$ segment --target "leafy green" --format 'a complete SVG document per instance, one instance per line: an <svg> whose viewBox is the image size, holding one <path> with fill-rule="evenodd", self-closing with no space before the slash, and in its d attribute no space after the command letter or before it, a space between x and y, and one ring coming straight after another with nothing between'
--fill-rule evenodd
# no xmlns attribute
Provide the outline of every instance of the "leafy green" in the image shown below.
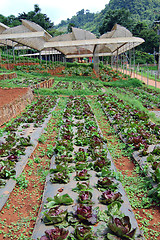
<svg viewBox="0 0 160 240"><path fill-rule="evenodd" d="M55 206L56 205L69 205L73 204L74 200L67 194L61 195L63 196L58 196L58 193L55 197L54 195L54 198L47 198L48 203L46 204L46 208L51 208Z"/></svg>
<svg viewBox="0 0 160 240"><path fill-rule="evenodd" d="M117 192L118 193L115 193L110 190L106 190L106 191L102 193L101 197L99 199L100 202L104 204L109 204L115 201L119 201L122 202L124 201L120 198L122 197L121 193Z"/></svg>
<svg viewBox="0 0 160 240"><path fill-rule="evenodd" d="M108 227L119 237L121 237L129 239L134 239L135 231L136 233L136 228L132 230L131 229L131 225L130 220L128 216L124 216L126 217L119 218L115 217L111 217L109 223L108 222ZM115 238L111 238L111 236L112 235L107 235L107 237L110 237L110 239L117 239Z"/></svg>
<svg viewBox="0 0 160 240"><path fill-rule="evenodd" d="M50 179L51 183L63 183L67 184L68 183L70 179L67 171L66 170L64 171L53 174L55 175Z"/></svg>
<svg viewBox="0 0 160 240"><path fill-rule="evenodd" d="M66 219L67 215L67 210L63 211L65 210L60 210L59 207L55 207L48 210L49 211L44 212L44 216L43 220L46 226L47 225L48 225L60 223L64 221Z"/></svg>
<svg viewBox="0 0 160 240"><path fill-rule="evenodd" d="M74 235L77 240L93 240L97 239L96 236L94 236L92 232L91 227L82 225L77 225L75 229Z"/></svg>
<svg viewBox="0 0 160 240"><path fill-rule="evenodd" d="M78 182L77 181L77 185L76 188L73 188L72 191L77 192L88 190L91 190L91 187L89 186L89 182L80 182L82 183Z"/></svg>

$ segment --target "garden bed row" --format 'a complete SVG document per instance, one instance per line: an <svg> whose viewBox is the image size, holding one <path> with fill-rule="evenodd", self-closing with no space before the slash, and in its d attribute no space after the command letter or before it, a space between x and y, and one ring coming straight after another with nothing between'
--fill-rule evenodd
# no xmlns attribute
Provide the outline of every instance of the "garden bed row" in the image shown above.
<svg viewBox="0 0 160 240"><path fill-rule="evenodd" d="M143 172L150 178L152 178L152 185L157 188L157 183L159 186L160 178L160 161L159 157L160 149L159 141L160 131L160 126L153 123L149 121L149 117L143 112L137 110L124 103L123 100L119 99L115 96L111 94L109 95L102 95L98 97L98 101L99 100L104 111L110 122L113 126L115 130L118 134L120 138L126 145L129 148L133 151L133 156L134 160L138 163Z"/></svg>
<svg viewBox="0 0 160 240"><path fill-rule="evenodd" d="M46 97L41 97L36 101L19 117L14 120L11 124L7 124L3 131L3 135L0 138L0 199L1 197L0 206L1 210L8 198L16 183L16 179L22 172L30 156L36 147L38 139L46 126L48 122L51 117L51 111L53 111L56 106L56 98Z"/></svg>
<svg viewBox="0 0 160 240"><path fill-rule="evenodd" d="M135 98L141 101L144 107L148 108L149 109L160 108L160 94L158 92L152 91L149 92L147 91L148 89L144 87L140 87L142 88L124 88L126 89L118 88L116 89L117 91L123 93L123 94L127 94L131 96L132 94L133 98Z"/></svg>
<svg viewBox="0 0 160 240"><path fill-rule="evenodd" d="M17 63L2 63L1 66L2 68L6 68L7 70L11 70L15 68L17 66L28 66L35 65L39 65L39 63L27 62L21 62Z"/></svg>
<svg viewBox="0 0 160 240"><path fill-rule="evenodd" d="M55 155L52 157L50 173L47 177L46 182L42 205L39 214L32 236L33 239L56 239L58 236L62 239L107 239L119 239L126 236L131 240L135 234L136 239L143 239L123 188L121 184L118 180L118 174L113 163L105 142L101 134L93 113L86 99L87 98L76 98L70 97L65 110L60 128L59 136L55 150ZM122 228L126 229L123 232Z"/></svg>

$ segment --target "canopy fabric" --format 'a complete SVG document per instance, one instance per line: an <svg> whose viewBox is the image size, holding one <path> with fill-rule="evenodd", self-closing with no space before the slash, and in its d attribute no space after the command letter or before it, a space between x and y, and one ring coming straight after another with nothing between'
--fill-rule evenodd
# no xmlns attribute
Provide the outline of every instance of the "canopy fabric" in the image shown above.
<svg viewBox="0 0 160 240"><path fill-rule="evenodd" d="M145 41L141 38L134 37L130 31L124 27L117 24L115 24L112 30L104 34L98 38L91 32L73 27L71 33L65 34L59 36L53 37L40 26L33 22L26 20L22 20L22 24L16 27L10 28L1 23L0 24L0 45L8 45L14 47L22 45L40 51L50 49L55 49L64 54L68 58L101 56L105 56L118 55L139 45Z"/></svg>

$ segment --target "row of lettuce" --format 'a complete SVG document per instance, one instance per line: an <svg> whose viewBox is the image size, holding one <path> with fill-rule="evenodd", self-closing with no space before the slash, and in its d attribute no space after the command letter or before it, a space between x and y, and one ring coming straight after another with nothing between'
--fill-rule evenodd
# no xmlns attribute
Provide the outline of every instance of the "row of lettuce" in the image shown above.
<svg viewBox="0 0 160 240"><path fill-rule="evenodd" d="M32 128L37 129L36 128L41 126L45 119L48 115L55 105L57 99L54 97L46 97L40 96L42 97L35 98L35 100L31 105L27 107L25 112L23 112L20 116L6 124L4 128L1 130L0 135L0 188L1 188L5 185L7 180L14 176L16 174L15 169L16 163L20 161L21 161L21 156L26 154L25 153L26 147L32 145L30 136L29 134L26 138L17 133L23 133L24 128L25 130L29 129L32 124Z"/></svg>
<svg viewBox="0 0 160 240"><path fill-rule="evenodd" d="M119 183L115 177L115 173L112 166L111 160L108 156L108 152L106 148L106 142L101 135L92 111L85 97L74 97L70 97L63 115L63 119L61 122L60 130L56 146L54 150L55 156L55 167L49 170L51 172L50 181L58 191L53 197L48 197L45 205L46 211L42 210L43 214L42 221L46 226L50 225L50 228L46 227L45 234L39 240L66 239L77 239L81 240L90 239L120 239L122 238L133 239L136 232L136 228L132 229L129 215L125 216L120 209L123 203L123 197L120 191ZM103 227L100 232L101 237L96 229L97 225L102 225ZM73 206L73 209L68 208L69 204ZM68 185L69 184L74 187L71 190ZM72 194L72 191L77 193L76 196ZM63 191L68 193L63 194Z"/></svg>
<svg viewBox="0 0 160 240"><path fill-rule="evenodd" d="M160 197L160 160L159 156L160 152L160 126L150 121L149 116L145 112L138 110L132 106L131 106L116 96L112 94L104 94L98 96L97 99L100 102L103 109L110 122L114 127L116 131L121 139L126 145L129 150L133 152L137 152L139 158L141 158L144 160L138 162L143 170L145 174L152 176L153 181L157 184L153 192L157 194L158 197Z"/></svg>

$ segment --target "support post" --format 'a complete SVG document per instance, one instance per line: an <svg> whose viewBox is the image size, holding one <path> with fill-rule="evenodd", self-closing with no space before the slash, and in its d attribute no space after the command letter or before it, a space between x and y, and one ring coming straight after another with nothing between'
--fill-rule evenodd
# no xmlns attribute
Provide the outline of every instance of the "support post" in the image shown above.
<svg viewBox="0 0 160 240"><path fill-rule="evenodd" d="M98 45L95 45L93 52L93 58L94 64L94 68L97 74L99 74L99 55L98 57L99 50L98 49Z"/></svg>
<svg viewBox="0 0 160 240"><path fill-rule="evenodd" d="M117 73L118 71L118 47L117 49L117 55L116 68Z"/></svg>

